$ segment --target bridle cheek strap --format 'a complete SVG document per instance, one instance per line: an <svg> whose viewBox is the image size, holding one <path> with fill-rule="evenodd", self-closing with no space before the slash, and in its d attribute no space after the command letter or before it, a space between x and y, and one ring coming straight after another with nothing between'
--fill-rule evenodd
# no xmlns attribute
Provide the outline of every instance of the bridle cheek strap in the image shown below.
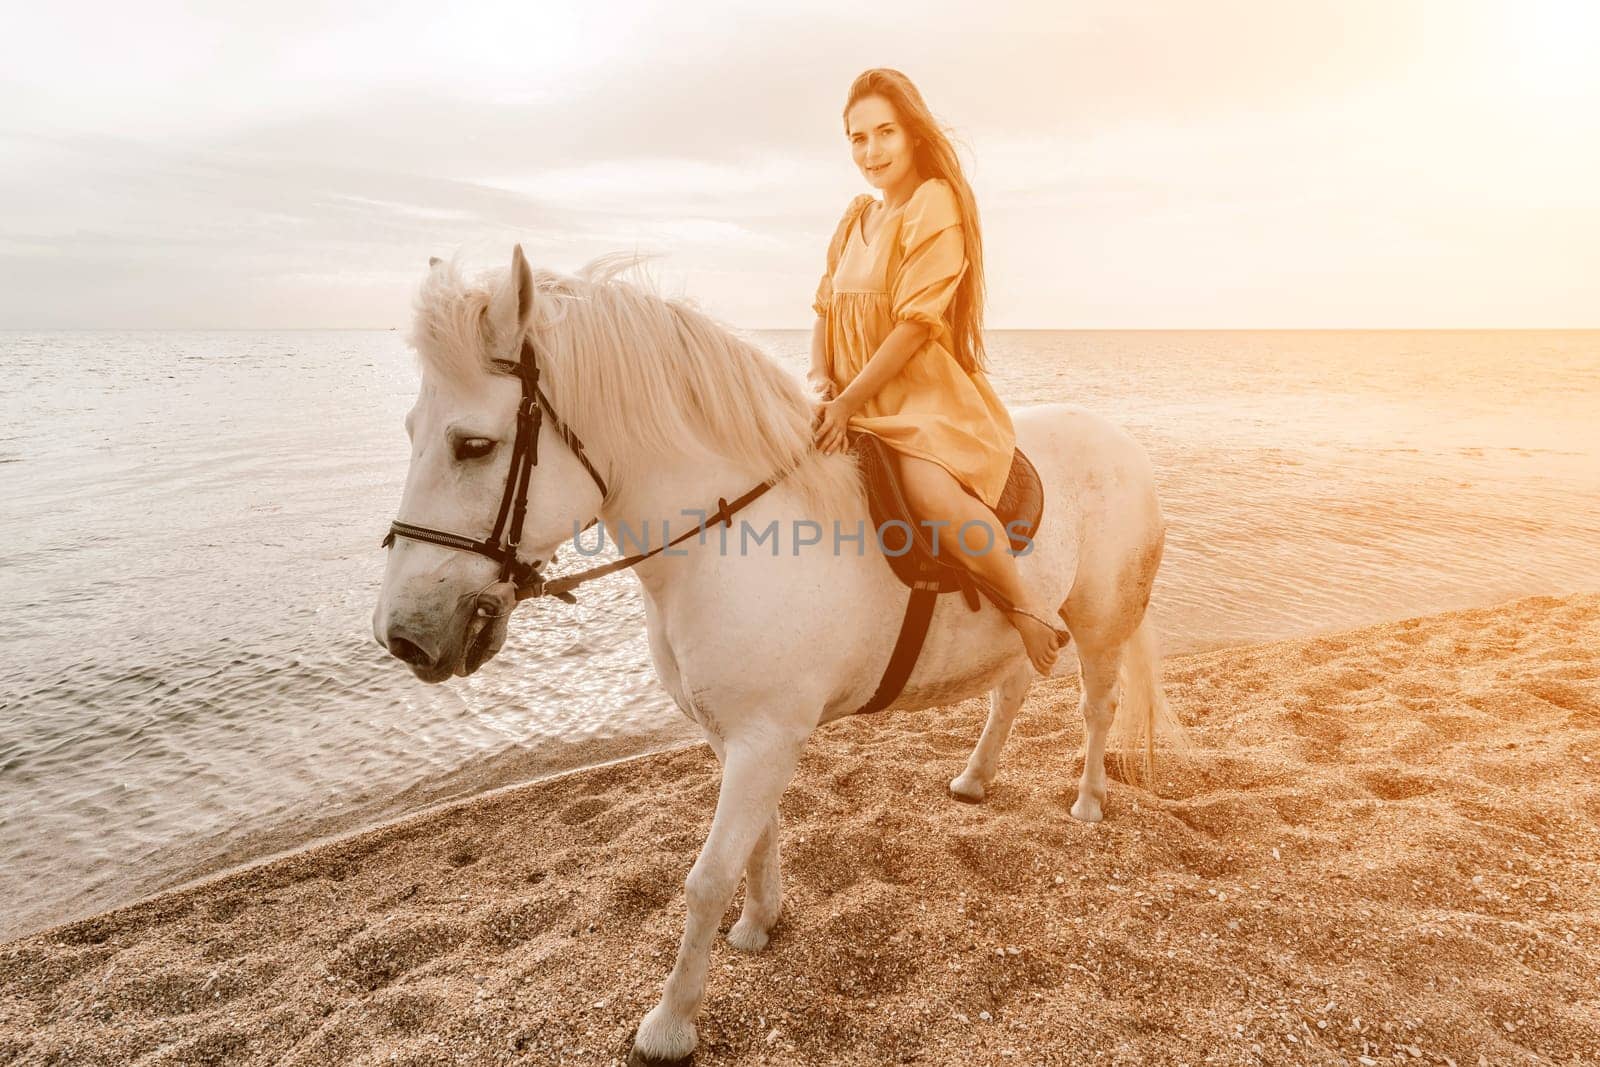
<svg viewBox="0 0 1600 1067"><path fill-rule="evenodd" d="M522 562L517 555L526 515L531 474L538 461L538 441L544 415L548 411L553 426L590 474L604 498L608 493L606 483L587 456L577 436L559 419L539 383L539 369L536 353L527 336L523 336L519 361L495 360L496 365L518 377L521 385L515 432L506 485L490 536L482 540L395 520L380 545L388 549L397 536L486 556L500 565L499 580L521 586L538 584L538 565ZM568 595L562 599L576 600Z"/></svg>
<svg viewBox="0 0 1600 1067"><path fill-rule="evenodd" d="M510 581L517 587L516 601L549 595L573 604L577 600L570 590L583 582L632 566L699 532L703 537L703 528L692 529L651 551L619 559L577 574L546 580L536 564L525 563L516 557L527 509L530 478L537 461L538 438L546 413L554 429L592 477L604 500L609 494L607 485L588 457L580 440L556 413L540 385L536 350L524 335L519 361L495 360L495 365L518 376L522 389L507 483L490 537L481 540L395 520L381 545L389 548L397 536L485 556L500 564L500 582ZM732 515L753 502L776 484L777 478L766 479L731 503L719 497L716 522L731 527ZM584 529L592 527L599 519L597 515Z"/></svg>

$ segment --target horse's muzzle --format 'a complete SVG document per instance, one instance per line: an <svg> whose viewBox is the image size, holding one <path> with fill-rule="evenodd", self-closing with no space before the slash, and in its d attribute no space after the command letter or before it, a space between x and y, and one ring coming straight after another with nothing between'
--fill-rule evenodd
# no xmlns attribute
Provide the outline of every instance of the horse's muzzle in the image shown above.
<svg viewBox="0 0 1600 1067"><path fill-rule="evenodd" d="M405 628L390 625L383 643L390 653L408 665L419 679L430 684L442 682L454 673L454 656L447 656L438 651L435 646L419 633L408 632Z"/></svg>

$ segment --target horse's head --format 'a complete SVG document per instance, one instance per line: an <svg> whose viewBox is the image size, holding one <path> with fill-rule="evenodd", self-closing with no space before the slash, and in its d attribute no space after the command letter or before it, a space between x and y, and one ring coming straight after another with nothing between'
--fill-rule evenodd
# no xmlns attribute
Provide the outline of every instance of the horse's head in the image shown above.
<svg viewBox="0 0 1600 1067"><path fill-rule="evenodd" d="M500 650L515 597L513 584L502 579L502 564L470 543L521 541L512 551L519 564L539 566L551 561L561 543L599 514L602 490L548 418L524 417L524 449L535 447L537 461L528 476L526 515L519 539L511 535L512 518L496 523L509 494L515 495L513 463L525 385L514 367L524 358L523 339L542 322L540 303L556 297L536 293L531 269L518 245L510 271L476 284L464 284L453 265L433 260L418 297L412 338L422 366L421 389L404 423L411 442L411 459L399 513L373 623L375 638L427 683L470 674ZM422 531L420 535L405 534L400 525Z"/></svg>

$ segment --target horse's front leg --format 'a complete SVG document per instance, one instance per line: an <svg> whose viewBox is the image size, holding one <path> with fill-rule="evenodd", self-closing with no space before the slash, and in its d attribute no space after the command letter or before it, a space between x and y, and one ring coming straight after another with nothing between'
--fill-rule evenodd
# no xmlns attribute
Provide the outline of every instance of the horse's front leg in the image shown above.
<svg viewBox="0 0 1600 1067"><path fill-rule="evenodd" d="M775 809L751 854L745 873L745 901L740 917L727 934L729 944L743 952L758 952L766 947L770 930L775 924L781 911L782 896L779 851L780 815Z"/></svg>
<svg viewBox="0 0 1600 1067"><path fill-rule="evenodd" d="M804 733L775 730L749 738L730 738L726 745L722 779L717 805L708 837L686 880L687 919L676 960L658 1004L647 1013L638 1028L629 1061L632 1066L687 1062L696 1044L695 1020L704 996L710 950L720 921L759 840L771 834L772 874L776 880L776 814L778 801L793 776L804 739Z"/></svg>

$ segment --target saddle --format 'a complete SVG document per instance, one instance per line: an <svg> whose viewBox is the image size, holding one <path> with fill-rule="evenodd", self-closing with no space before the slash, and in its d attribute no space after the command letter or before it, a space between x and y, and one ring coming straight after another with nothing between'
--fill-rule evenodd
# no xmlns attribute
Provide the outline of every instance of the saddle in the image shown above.
<svg viewBox="0 0 1600 1067"><path fill-rule="evenodd" d="M1013 606L1003 593L967 568L955 528L940 526L936 551L933 528L921 524L908 505L891 449L878 435L853 430L851 445L867 489L869 512L887 563L901 582L912 590L901 628L884 675L873 697L855 713L879 711L899 695L919 656L938 595L960 590L971 612L979 610L980 591L1004 611ZM1013 551L1023 551L1038 529L1045 499L1038 473L1021 449L1015 449L1008 477L995 510ZM997 535L990 551L1006 550Z"/></svg>

